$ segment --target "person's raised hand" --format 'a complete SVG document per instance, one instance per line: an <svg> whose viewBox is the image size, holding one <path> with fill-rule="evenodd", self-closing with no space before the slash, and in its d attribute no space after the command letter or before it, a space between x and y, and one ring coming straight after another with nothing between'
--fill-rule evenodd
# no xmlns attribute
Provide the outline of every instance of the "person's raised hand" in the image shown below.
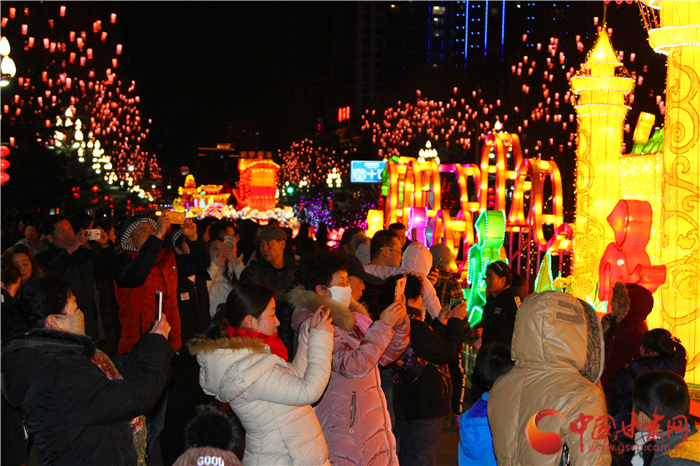
<svg viewBox="0 0 700 466"><path fill-rule="evenodd" d="M66 246L66 249L69 254L72 254L80 248L80 247L89 245L86 237L83 233L82 228L68 243Z"/></svg>
<svg viewBox="0 0 700 466"><path fill-rule="evenodd" d="M380 320L386 325L392 328L395 324L403 319L406 313L406 308L402 301L396 301L388 306L380 315Z"/></svg>
<svg viewBox="0 0 700 466"><path fill-rule="evenodd" d="M101 227L99 228L100 232L100 238L96 240L96 243L100 245L101 248L105 248L108 247L109 240L109 236Z"/></svg>
<svg viewBox="0 0 700 466"><path fill-rule="evenodd" d="M434 269L428 274L427 278L430 283L434 286L437 282L439 276L439 272L437 269Z"/></svg>
<svg viewBox="0 0 700 466"><path fill-rule="evenodd" d="M224 258L230 262L234 262L237 258L235 256L234 252L228 247L224 245L223 244L220 248L219 252L219 256Z"/></svg>
<svg viewBox="0 0 700 466"><path fill-rule="evenodd" d="M457 318L461 320L465 319L467 315L467 306L465 302L463 301L452 309L452 313L451 317Z"/></svg>
<svg viewBox="0 0 700 466"><path fill-rule="evenodd" d="M196 241L198 239L196 226L192 218L187 218L183 224L181 228L183 234L188 241Z"/></svg>
<svg viewBox="0 0 700 466"><path fill-rule="evenodd" d="M166 315L163 313L160 321L156 321L154 326L150 333L154 333L162 335L168 340L171 327L169 323L168 323Z"/></svg>
<svg viewBox="0 0 700 466"><path fill-rule="evenodd" d="M324 330L333 333L332 319L330 316L330 308L325 309L323 305L321 305L314 314L311 319L310 326L311 329L315 329Z"/></svg>
<svg viewBox="0 0 700 466"><path fill-rule="evenodd" d="M446 324L448 319L452 316L452 311L449 305L445 305L440 311L437 317L437 320L441 322L442 324Z"/></svg>
<svg viewBox="0 0 700 466"><path fill-rule="evenodd" d="M171 221L169 217L164 212L158 219L156 223L155 234L158 238L163 239L167 233L167 232L171 225Z"/></svg>

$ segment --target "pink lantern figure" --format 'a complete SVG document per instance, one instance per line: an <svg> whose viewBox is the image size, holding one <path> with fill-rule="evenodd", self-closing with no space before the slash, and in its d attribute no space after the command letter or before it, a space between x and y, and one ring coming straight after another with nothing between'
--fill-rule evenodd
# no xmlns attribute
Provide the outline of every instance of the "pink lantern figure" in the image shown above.
<svg viewBox="0 0 700 466"><path fill-rule="evenodd" d="M666 279L666 265L651 265L646 249L650 237L653 214L650 203L646 201L630 200L621 199L606 219L615 233L615 242L608 245L601 260L599 270L599 300L608 302L612 296L612 290L615 283L620 280L626 283L634 283L639 284L653 293Z"/></svg>

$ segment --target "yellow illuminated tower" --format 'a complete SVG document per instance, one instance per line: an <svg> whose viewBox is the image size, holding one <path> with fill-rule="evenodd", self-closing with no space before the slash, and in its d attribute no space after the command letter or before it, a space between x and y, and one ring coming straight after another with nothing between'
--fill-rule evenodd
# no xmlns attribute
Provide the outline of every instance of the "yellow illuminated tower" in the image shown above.
<svg viewBox="0 0 700 466"><path fill-rule="evenodd" d="M686 379L689 383L700 384L700 140L700 78L700 1L643 1L647 8L643 17L648 30L650 46L657 52L668 55L663 148L663 180L661 211L661 262L666 265L668 277L660 289L662 325L679 338L688 352Z"/></svg>
<svg viewBox="0 0 700 466"><path fill-rule="evenodd" d="M622 147L624 122L629 109L628 102L635 83L620 62L604 26L601 30L594 46L580 70L571 80L572 90L575 96L574 104L577 115L576 214L574 233L574 261L572 273L575 278L573 292L578 297L594 301L597 297L595 292L599 277L599 264L607 244L614 241L614 231L607 225L606 218L620 199L620 175L619 166Z"/></svg>

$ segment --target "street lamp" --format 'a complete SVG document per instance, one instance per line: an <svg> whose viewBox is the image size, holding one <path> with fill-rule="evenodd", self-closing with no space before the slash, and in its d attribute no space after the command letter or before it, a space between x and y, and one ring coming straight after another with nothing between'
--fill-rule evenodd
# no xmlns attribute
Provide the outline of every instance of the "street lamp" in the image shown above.
<svg viewBox="0 0 700 466"><path fill-rule="evenodd" d="M10 80L16 75L16 67L14 61L9 56L11 49L9 42L4 35L0 40L0 68L2 76L0 83L0 86L4 87L10 84Z"/></svg>

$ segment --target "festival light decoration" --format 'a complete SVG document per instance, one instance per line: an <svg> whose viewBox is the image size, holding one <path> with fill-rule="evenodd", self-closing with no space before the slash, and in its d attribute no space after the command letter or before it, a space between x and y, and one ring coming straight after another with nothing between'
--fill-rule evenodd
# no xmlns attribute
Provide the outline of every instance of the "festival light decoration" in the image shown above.
<svg viewBox="0 0 700 466"><path fill-rule="evenodd" d="M615 240L607 246L600 263L599 270L599 300L604 301L610 301L614 284L619 280L628 283L636 283L646 288L652 293L666 280L666 267L662 265L652 265L646 249L650 237L653 214L651 204L645 201L621 199L607 218L614 233Z"/></svg>
<svg viewBox="0 0 700 466"><path fill-rule="evenodd" d="M686 370L686 381L700 384L700 289L697 285L700 281L700 207L696 201L700 189L700 92L700 1L644 1L643 18L648 31L650 48L668 56L667 63L665 126L662 161L658 169L662 178L662 193L659 214L661 218L660 243L660 263L667 266L668 280L659 288L660 306L659 313L661 324L682 341L688 352L688 364Z"/></svg>
<svg viewBox="0 0 700 466"><path fill-rule="evenodd" d="M577 115L578 130L577 145L576 220L574 230L574 259L572 274L576 276L573 293L580 297L593 294L598 280L598 267L606 245L614 240L613 233L605 228L602 221L613 208L620 198L620 171L619 167L624 123L629 107L629 98L634 88L635 82L623 66L611 44L605 24L601 29L595 44L579 72L570 80L574 95L573 102Z"/></svg>
<svg viewBox="0 0 700 466"><path fill-rule="evenodd" d="M256 159L239 159L239 166L240 179L238 190L232 190L237 200L239 209L248 206L252 209L260 211L265 211L274 209L277 203L276 197L277 183L277 174L280 170L280 166L270 160Z"/></svg>
<svg viewBox="0 0 700 466"><path fill-rule="evenodd" d="M138 108L140 98L135 91L135 81L123 81L117 73L122 46L107 38L117 37L116 15L112 14L111 20L97 20L83 26L66 12L65 7L55 4L35 5L35 14L30 14L30 7L25 8L22 18L12 7L9 15L2 18L3 35L11 37L17 46L11 51L18 64L14 99L3 99L3 123L35 135L36 139L23 139L22 144L27 145L36 142L76 159L80 163L89 163L92 170L108 184L116 183L148 200L160 196L160 190L149 184L145 190L138 185L142 178L160 178L160 169L154 155L144 150L151 120L143 119ZM0 52L6 51L0 39ZM67 111L72 115L69 119L64 116ZM76 128L78 119L82 127Z"/></svg>
<svg viewBox="0 0 700 466"><path fill-rule="evenodd" d="M478 242L469 249L468 257L469 269L467 280L467 284L469 288L467 306L469 324L472 326L480 322L483 314L483 307L486 302L486 285L483 279L488 265L492 262L502 260L508 263L503 246L505 235L505 215L503 211L484 211L479 216L475 224Z"/></svg>
<svg viewBox="0 0 700 466"><path fill-rule="evenodd" d="M10 80L16 75L16 66L13 60L9 55L11 51L10 43L4 35L0 40L0 69L2 76L0 83L0 86L4 87L10 84Z"/></svg>

